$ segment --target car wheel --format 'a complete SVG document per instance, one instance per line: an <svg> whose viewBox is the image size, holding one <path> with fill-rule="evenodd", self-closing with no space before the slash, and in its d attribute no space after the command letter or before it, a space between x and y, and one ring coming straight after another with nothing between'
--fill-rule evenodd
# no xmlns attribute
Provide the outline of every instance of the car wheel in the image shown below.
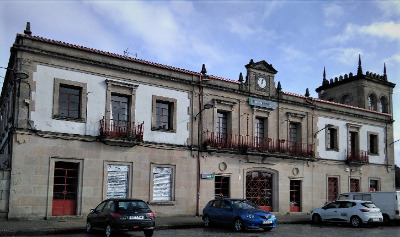
<svg viewBox="0 0 400 237"><path fill-rule="evenodd" d="M153 231L155 230L144 230L144 233L145 237L151 237L153 235Z"/></svg>
<svg viewBox="0 0 400 237"><path fill-rule="evenodd" d="M243 221L240 219L235 219L234 223L234 227L235 231L239 231L238 232L243 230L244 228Z"/></svg>
<svg viewBox="0 0 400 237"><path fill-rule="evenodd" d="M357 216L353 216L352 218L351 216L350 223L352 227L360 227L362 223L361 219Z"/></svg>
<svg viewBox="0 0 400 237"><path fill-rule="evenodd" d="M312 217L312 223L317 225L321 224L322 220L322 219L319 214L314 214Z"/></svg>
<svg viewBox="0 0 400 237"><path fill-rule="evenodd" d="M110 237L112 233L112 229L110 224L108 223L107 222L105 229L105 235L106 237Z"/></svg>
<svg viewBox="0 0 400 237"><path fill-rule="evenodd" d="M205 227L210 227L211 225L210 217L206 215L206 216L203 217L203 223Z"/></svg>
<svg viewBox="0 0 400 237"><path fill-rule="evenodd" d="M384 214L383 217L383 224L386 225L390 225L390 217L386 214Z"/></svg>
<svg viewBox="0 0 400 237"><path fill-rule="evenodd" d="M90 221L88 219L86 226L86 231L87 233L91 233L92 229L92 225Z"/></svg>

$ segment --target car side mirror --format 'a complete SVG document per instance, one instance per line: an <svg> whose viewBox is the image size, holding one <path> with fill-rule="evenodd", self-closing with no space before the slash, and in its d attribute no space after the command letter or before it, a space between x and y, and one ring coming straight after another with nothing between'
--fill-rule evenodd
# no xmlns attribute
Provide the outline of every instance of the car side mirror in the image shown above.
<svg viewBox="0 0 400 237"><path fill-rule="evenodd" d="M95 211L95 209L90 209L90 213L94 213Z"/></svg>

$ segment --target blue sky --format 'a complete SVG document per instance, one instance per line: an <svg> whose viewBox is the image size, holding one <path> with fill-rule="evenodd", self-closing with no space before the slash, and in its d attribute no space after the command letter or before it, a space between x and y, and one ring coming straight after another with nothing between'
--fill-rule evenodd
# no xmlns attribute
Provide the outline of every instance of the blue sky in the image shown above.
<svg viewBox="0 0 400 237"><path fill-rule="evenodd" d="M39 1L1 0L0 5L0 67L7 66L10 49L17 33L23 33L26 23L30 21L33 34L38 36L120 54L127 50L129 56L194 71L201 71L201 65L205 62L209 74L237 81L240 72L245 73L245 65L252 59L256 61L265 60L273 65L278 72L275 78L276 82L280 81L284 91L305 95L306 88L310 89L311 96L317 97L315 89L322 84L323 69L325 66L328 79L353 72L357 73L358 55L361 54L363 72L368 71L383 75L383 66L386 62L388 80L397 84L393 94L393 99L395 126L394 132L395 140L400 139L400 113L399 109L400 89L399 81L400 73L400 1L227 1L71 1ZM400 141L394 144L396 163L400 166ZM0 76L5 76L5 70L0 70ZM0 77L0 85L4 79Z"/></svg>

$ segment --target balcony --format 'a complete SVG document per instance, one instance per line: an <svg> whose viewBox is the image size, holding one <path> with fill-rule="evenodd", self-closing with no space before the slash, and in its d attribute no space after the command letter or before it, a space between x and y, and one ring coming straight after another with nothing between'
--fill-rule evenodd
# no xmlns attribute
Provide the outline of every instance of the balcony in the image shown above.
<svg viewBox="0 0 400 237"><path fill-rule="evenodd" d="M100 139L107 144L111 145L128 146L133 146L143 141L143 128L144 122L138 123L120 120L107 119L103 118L100 122Z"/></svg>
<svg viewBox="0 0 400 237"><path fill-rule="evenodd" d="M240 150L246 152L254 151L255 152L272 152L277 153L288 154L293 156L310 157L314 157L315 155L314 144L307 144L294 142L289 142L285 140L247 136L227 134L223 134L211 132L206 132L206 141L204 145L210 150L214 148L220 149L227 148Z"/></svg>
<svg viewBox="0 0 400 237"><path fill-rule="evenodd" d="M347 151L346 154L347 157L346 158L347 163L350 164L356 165L358 164L360 165L365 163L369 163L369 159L368 154L366 151L360 150L357 150L353 151Z"/></svg>

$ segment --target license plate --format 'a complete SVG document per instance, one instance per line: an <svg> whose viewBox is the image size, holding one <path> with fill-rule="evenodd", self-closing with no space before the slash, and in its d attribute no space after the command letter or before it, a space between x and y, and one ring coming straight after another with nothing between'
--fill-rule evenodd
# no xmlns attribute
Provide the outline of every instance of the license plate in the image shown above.
<svg viewBox="0 0 400 237"><path fill-rule="evenodd" d="M263 224L272 224L272 221L270 220L267 220L263 221Z"/></svg>
<svg viewBox="0 0 400 237"><path fill-rule="evenodd" d="M144 216L129 216L128 219L131 220L139 220L144 219Z"/></svg>

